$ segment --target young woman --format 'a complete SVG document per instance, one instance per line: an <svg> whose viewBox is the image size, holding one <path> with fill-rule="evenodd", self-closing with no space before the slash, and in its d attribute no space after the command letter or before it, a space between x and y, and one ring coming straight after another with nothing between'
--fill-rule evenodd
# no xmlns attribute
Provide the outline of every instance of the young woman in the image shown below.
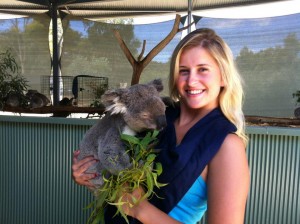
<svg viewBox="0 0 300 224"><path fill-rule="evenodd" d="M132 217L131 223L165 224L178 223L193 224L200 220L207 209L208 224L242 224L244 220L244 214L249 185L249 172L245 149L247 140L244 130L245 126L242 110L243 91L240 77L234 64L232 53L227 45L212 29L197 29L185 37L177 46L172 56L169 81L170 95L175 102L173 107L168 107L166 113L168 125L161 133L159 146L162 150L157 158L163 167L163 172L158 181L169 185L155 190L159 197L152 197L149 201L145 200L132 208L124 208L127 214ZM77 163L76 157L79 152L74 153L73 176L77 183L91 187L88 181L94 175L85 175L83 171L94 162L92 157ZM118 219L111 218L114 214L113 209L109 208L107 212L107 223L120 223ZM139 197L143 192L143 188L129 194Z"/></svg>

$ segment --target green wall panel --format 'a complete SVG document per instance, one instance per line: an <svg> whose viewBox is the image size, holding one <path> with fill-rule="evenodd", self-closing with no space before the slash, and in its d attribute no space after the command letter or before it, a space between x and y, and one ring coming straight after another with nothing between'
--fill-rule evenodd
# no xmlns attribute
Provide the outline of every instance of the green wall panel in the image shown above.
<svg viewBox="0 0 300 224"><path fill-rule="evenodd" d="M90 212L83 209L92 199L91 194L83 187L76 185L71 178L72 152L76 149L84 133L96 120L82 119L46 118L9 116L0 116L0 212L0 223L7 224L33 224L37 223L50 224L84 224ZM300 129L294 128L259 127L246 127L250 139L247 151L251 174L251 186L246 211L245 224L300 224ZM200 223L206 223L205 217Z"/></svg>
<svg viewBox="0 0 300 224"><path fill-rule="evenodd" d="M73 150L77 149L79 142L84 132L88 129L90 125L78 125L74 120L73 124L68 124L63 120L59 120L54 121L55 118L45 119L23 118L19 117L9 118L2 117L0 125L1 139L0 170L1 189L0 194L0 223L7 224L33 224L37 223L44 224L52 224L85 223L89 213L83 209L92 199L91 195L86 189L75 184L71 178L71 170L72 154Z"/></svg>

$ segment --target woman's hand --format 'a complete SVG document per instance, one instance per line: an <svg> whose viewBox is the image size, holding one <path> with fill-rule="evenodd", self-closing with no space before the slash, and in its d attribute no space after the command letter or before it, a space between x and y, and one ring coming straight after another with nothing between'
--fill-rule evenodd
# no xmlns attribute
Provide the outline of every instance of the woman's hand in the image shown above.
<svg viewBox="0 0 300 224"><path fill-rule="evenodd" d="M145 193L142 187L140 187L136 189L131 193L126 192L121 195L122 199L121 201L124 202L129 202L124 204L122 207L124 213L136 219L145 224L177 224L181 223L172 218L151 204L147 199L143 199L143 197ZM138 201L138 203L134 203L134 201ZM124 186L124 189L126 189L126 186Z"/></svg>
<svg viewBox="0 0 300 224"><path fill-rule="evenodd" d="M91 166L97 162L99 161L92 156L89 156L79 161L78 160L78 155L80 154L80 150L76 150L73 154L72 174L72 177L77 184L85 186L91 189L94 189L95 187L89 180L93 179L93 178L97 177L97 174L96 173L92 173L88 174L84 172Z"/></svg>
<svg viewBox="0 0 300 224"><path fill-rule="evenodd" d="M131 192L132 193L126 192L124 193L120 196L122 200L120 201L124 202L122 208L125 214L133 217L136 218L140 207L141 205L144 201L144 199L141 199L144 195L145 194L143 189L144 188L140 187ZM124 190L125 189L128 187L124 186ZM134 203L137 202L139 203Z"/></svg>

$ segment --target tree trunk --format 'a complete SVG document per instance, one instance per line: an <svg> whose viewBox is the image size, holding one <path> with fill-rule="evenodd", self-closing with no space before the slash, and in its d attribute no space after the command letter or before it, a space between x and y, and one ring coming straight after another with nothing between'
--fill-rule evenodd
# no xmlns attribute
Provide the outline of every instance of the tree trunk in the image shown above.
<svg viewBox="0 0 300 224"><path fill-rule="evenodd" d="M145 67L140 66L138 62L136 62L135 64L134 62L132 77L131 81L131 85L133 85L139 83L140 77L144 68Z"/></svg>

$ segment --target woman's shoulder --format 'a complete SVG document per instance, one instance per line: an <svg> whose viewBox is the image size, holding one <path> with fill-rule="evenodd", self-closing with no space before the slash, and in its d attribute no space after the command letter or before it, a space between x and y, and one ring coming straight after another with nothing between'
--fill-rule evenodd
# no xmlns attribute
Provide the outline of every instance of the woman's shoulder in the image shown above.
<svg viewBox="0 0 300 224"><path fill-rule="evenodd" d="M229 134L228 134L224 140L223 144L222 145L223 148L240 148L245 149L245 146L243 141L241 137L240 138L237 134L231 133Z"/></svg>
<svg viewBox="0 0 300 224"><path fill-rule="evenodd" d="M231 133L225 137L225 138L218 152L214 158L213 160L215 160L216 164L220 164L219 165L223 163L232 165L236 162L233 161L237 161L239 164L242 160L246 162L246 149L243 141L238 135Z"/></svg>
<svg viewBox="0 0 300 224"><path fill-rule="evenodd" d="M225 139L219 150L208 164L208 182L207 182L209 194L208 199L211 204L213 204L208 211L208 216L210 220L223 220L227 218L226 223L232 222L232 219L241 220L237 223L242 223L244 208L249 190L250 176L246 152L243 142L236 134L228 134ZM235 216L229 218L228 214L234 214ZM217 217L215 212L219 212Z"/></svg>

